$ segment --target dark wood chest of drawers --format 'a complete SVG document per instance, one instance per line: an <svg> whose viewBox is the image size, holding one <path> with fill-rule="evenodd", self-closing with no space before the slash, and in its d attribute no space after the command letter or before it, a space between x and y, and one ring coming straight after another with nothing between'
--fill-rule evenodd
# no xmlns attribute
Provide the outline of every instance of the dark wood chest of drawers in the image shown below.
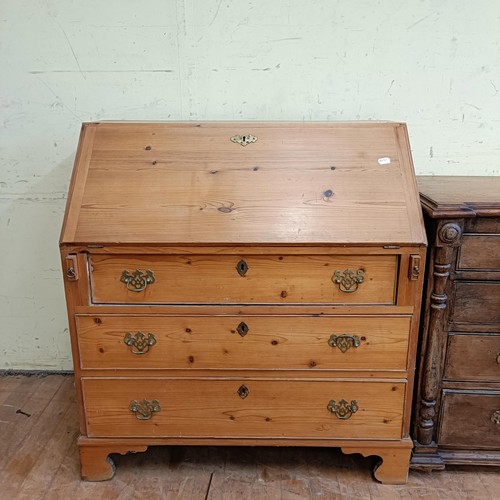
<svg viewBox="0 0 500 500"><path fill-rule="evenodd" d="M336 446L347 452L381 456L383 462L375 474L382 482L405 482L412 442L409 436L416 345L426 241L404 124L94 123L83 127L70 193L61 243L80 417L82 477L93 480L108 479L113 473L108 454L144 450L151 445L223 445Z"/></svg>
<svg viewBox="0 0 500 500"><path fill-rule="evenodd" d="M430 247L424 310L422 346L418 370L418 390L415 402L415 419L414 428L415 450L410 466L420 469L443 469L446 464L467 464L500 465L500 177L419 177L418 182L426 223Z"/></svg>

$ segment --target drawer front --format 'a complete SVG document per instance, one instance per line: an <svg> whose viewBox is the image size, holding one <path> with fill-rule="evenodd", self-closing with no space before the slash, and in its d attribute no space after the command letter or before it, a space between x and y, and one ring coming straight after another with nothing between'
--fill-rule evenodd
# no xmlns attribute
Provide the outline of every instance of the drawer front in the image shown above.
<svg viewBox="0 0 500 500"><path fill-rule="evenodd" d="M461 269L486 270L500 270L500 235L469 235L465 234L463 238L463 242L460 250L459 263L458 267Z"/></svg>
<svg viewBox="0 0 500 500"><path fill-rule="evenodd" d="M500 381L500 335L453 334L449 336L447 352L447 358L445 372L445 378L449 380L472 381L476 380L485 381Z"/></svg>
<svg viewBox="0 0 500 500"><path fill-rule="evenodd" d="M92 437L106 436L115 437L245 437L291 437L397 439L401 438L405 383L328 381L193 379L102 379L83 378L82 382L88 435Z"/></svg>
<svg viewBox="0 0 500 500"><path fill-rule="evenodd" d="M406 370L406 365L410 317L373 317L235 316L101 316L77 316L77 326L81 365L85 369L187 369L328 369L357 370L363 369Z"/></svg>
<svg viewBox="0 0 500 500"><path fill-rule="evenodd" d="M478 449L498 449L500 445L500 392L492 391L477 393L470 391L460 391L444 390L443 394L441 424L439 441L440 445L445 445L461 447L472 447Z"/></svg>
<svg viewBox="0 0 500 500"><path fill-rule="evenodd" d="M465 229L466 233L491 233L500 234L500 218L496 217L483 217L479 218L465 218Z"/></svg>
<svg viewBox="0 0 500 500"><path fill-rule="evenodd" d="M233 303L287 303L394 304L398 257L393 255L385 256L276 256L112 256L94 255L90 259L92 302L97 303L173 304L180 303L228 304Z"/></svg>
<svg viewBox="0 0 500 500"><path fill-rule="evenodd" d="M453 310L451 316L451 321L458 322L485 323L493 323L500 322L500 283L463 282L455 283L455 298Z"/></svg>

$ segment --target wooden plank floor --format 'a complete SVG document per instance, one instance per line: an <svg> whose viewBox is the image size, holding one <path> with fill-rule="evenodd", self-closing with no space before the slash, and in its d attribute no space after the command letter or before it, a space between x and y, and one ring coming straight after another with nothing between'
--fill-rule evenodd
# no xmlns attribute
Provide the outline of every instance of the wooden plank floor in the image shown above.
<svg viewBox="0 0 500 500"><path fill-rule="evenodd" d="M152 447L145 453L115 456L117 471L114 480L98 483L80 481L78 452L76 447L77 429L77 415L72 377L63 375L35 376L0 376L0 499L92 500L107 499L199 499L221 500L252 499L274 500L323 499L382 499L386 500L414 498L425 499L500 499L500 473L498 468L478 467L451 467L444 472L422 473L411 471L408 484L400 486L381 485L373 480L371 474L373 462L358 455L344 455L335 449L303 448L185 447Z"/></svg>

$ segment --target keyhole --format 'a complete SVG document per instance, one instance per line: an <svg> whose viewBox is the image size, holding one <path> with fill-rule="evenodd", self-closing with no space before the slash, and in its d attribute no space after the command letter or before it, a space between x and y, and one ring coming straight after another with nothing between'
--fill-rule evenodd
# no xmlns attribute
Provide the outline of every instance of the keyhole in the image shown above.
<svg viewBox="0 0 500 500"><path fill-rule="evenodd" d="M248 325L244 322L242 322L238 325L237 330L238 332L241 337L243 337L248 333L249 329Z"/></svg>
<svg viewBox="0 0 500 500"><path fill-rule="evenodd" d="M236 267L237 271L240 275L240 276L244 276L248 270L248 265L244 260L240 260L237 265Z"/></svg>

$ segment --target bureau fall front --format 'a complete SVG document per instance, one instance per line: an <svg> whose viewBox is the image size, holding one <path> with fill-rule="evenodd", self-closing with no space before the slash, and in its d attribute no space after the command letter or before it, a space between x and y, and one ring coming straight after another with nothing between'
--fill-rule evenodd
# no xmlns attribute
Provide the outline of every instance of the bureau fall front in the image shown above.
<svg viewBox="0 0 500 500"><path fill-rule="evenodd" d="M236 445L340 447L346 453L374 454L381 459L374 476L382 482L405 483L412 444L409 433L418 323L426 242L405 125L396 123L168 123L107 122L83 124L60 243L63 264L80 420L79 445L83 479L108 480L115 473L109 454L145 451L151 445Z"/></svg>

